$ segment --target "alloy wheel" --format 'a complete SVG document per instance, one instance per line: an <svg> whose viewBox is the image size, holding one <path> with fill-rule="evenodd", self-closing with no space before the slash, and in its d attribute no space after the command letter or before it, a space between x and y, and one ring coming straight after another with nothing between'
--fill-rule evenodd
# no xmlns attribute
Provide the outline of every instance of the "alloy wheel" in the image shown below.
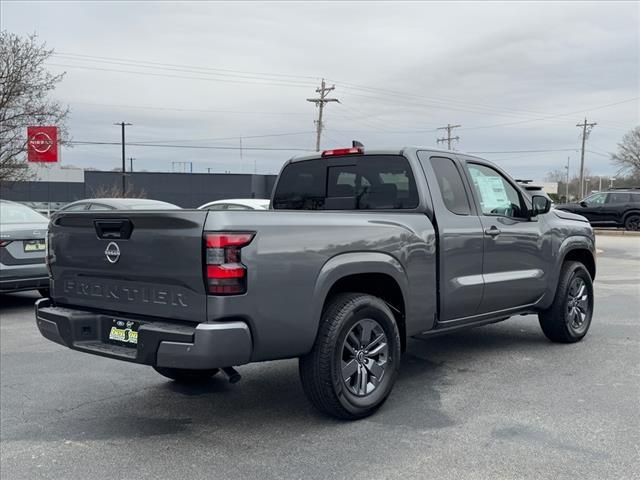
<svg viewBox="0 0 640 480"><path fill-rule="evenodd" d="M579 277L575 277L572 281L568 290L567 301L567 320L570 326L575 330L579 330L584 327L588 317L590 308L589 299L589 293L585 281Z"/></svg>
<svg viewBox="0 0 640 480"><path fill-rule="evenodd" d="M380 324L373 319L362 319L351 327L343 343L341 361L341 371L342 379L348 390L353 394L359 396L369 395L377 388L384 377L388 362L388 355L389 349L387 336Z"/></svg>

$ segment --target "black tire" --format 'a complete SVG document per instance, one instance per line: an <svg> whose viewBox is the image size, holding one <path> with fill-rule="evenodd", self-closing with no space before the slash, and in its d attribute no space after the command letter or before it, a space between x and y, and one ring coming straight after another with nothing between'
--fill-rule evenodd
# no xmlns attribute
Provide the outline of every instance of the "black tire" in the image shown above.
<svg viewBox="0 0 640 480"><path fill-rule="evenodd" d="M219 369L208 369L202 370L184 369L161 367L153 367L158 373L179 383L190 384L202 383L207 381L219 372Z"/></svg>
<svg viewBox="0 0 640 480"><path fill-rule="evenodd" d="M640 229L640 214L632 213L626 217L624 226L625 230L632 231L639 231Z"/></svg>
<svg viewBox="0 0 640 480"><path fill-rule="evenodd" d="M316 408L327 415L342 419L353 420L366 417L374 413L386 400L396 380L400 364L401 346L398 328L393 314L384 301L370 295L355 293L345 293L334 296L324 310L316 340L311 352L299 359L299 370L303 388L307 397Z"/></svg>
<svg viewBox="0 0 640 480"><path fill-rule="evenodd" d="M50 292L49 288L41 288L37 290L41 296L45 298L49 298L50 296Z"/></svg>
<svg viewBox="0 0 640 480"><path fill-rule="evenodd" d="M588 332L592 318L594 301L592 280L590 274L582 263L567 260L562 266L558 286L553 304L547 309L538 314L540 326L547 338L554 342L567 343L579 342Z"/></svg>

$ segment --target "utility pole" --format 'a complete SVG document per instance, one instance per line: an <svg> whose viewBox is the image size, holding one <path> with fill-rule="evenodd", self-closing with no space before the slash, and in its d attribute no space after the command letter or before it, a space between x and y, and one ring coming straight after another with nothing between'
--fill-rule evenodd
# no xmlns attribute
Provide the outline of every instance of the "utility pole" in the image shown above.
<svg viewBox="0 0 640 480"><path fill-rule="evenodd" d="M133 157L129 157L130 167L130 173L133 173L133 161L136 159Z"/></svg>
<svg viewBox="0 0 640 480"><path fill-rule="evenodd" d="M566 172L567 172L566 179L566 186L565 190L566 194L565 195L565 203L569 203L570 202L569 197L569 192L570 172L570 158L568 155L567 159Z"/></svg>
<svg viewBox="0 0 640 480"><path fill-rule="evenodd" d="M578 127L582 127L582 144L581 153L580 176L580 199L584 198L584 190L583 186L584 174L584 166L585 144L587 139L592 129L598 123L588 123L585 116L584 123L575 125Z"/></svg>
<svg viewBox="0 0 640 480"><path fill-rule="evenodd" d="M125 168L126 170L125 157L126 159L125 150L125 127L133 125L130 123L122 122L113 124L121 126L121 136L122 158L122 196L125 196L126 187Z"/></svg>
<svg viewBox="0 0 640 480"><path fill-rule="evenodd" d="M443 138L438 138L436 143L441 143L446 141L448 146L448 150L452 150L452 141L459 141L460 136L452 137L452 130L455 128L461 127L461 125L453 125L449 124L445 127L436 128L439 130L447 130L447 136Z"/></svg>
<svg viewBox="0 0 640 480"><path fill-rule="evenodd" d="M331 102L335 102L339 103L339 100L335 98L328 98L326 97L328 93L335 89L335 84L330 87L326 87L325 81L323 77L320 87L316 89L316 92L320 94L318 98L308 98L307 101L315 104L319 109L318 119L315 121L316 127L316 151L320 151L320 142L323 125L323 109L325 104Z"/></svg>

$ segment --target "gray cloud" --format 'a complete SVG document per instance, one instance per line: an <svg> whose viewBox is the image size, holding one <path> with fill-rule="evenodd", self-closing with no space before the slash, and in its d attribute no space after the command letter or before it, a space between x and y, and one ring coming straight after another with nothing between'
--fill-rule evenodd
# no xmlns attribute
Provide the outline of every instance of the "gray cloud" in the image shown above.
<svg viewBox="0 0 640 480"><path fill-rule="evenodd" d="M24 34L35 31L59 52L140 60L169 64L327 78L336 81L335 95L343 104L327 106L325 147L344 144L356 137L369 146L433 145L438 134L429 130L447 123L461 123L459 150L487 151L579 148L579 130L574 125L587 115L598 123L590 139L587 164L592 172L606 175L615 171L606 157L626 130L640 122L638 101L595 110L589 108L639 96L639 4L610 2L469 3L408 3L358 2L294 3L290 2L180 3L125 2L118 3L2 2L3 28ZM276 77L269 83L286 83L291 85L265 85L254 76L217 76L162 69L155 74L202 78L172 78L106 70L153 71L137 67L57 57L53 63L106 69L98 70L52 66L56 70L69 72L56 94L72 105L71 131L76 140L119 141L119 132L112 122L126 120L136 124L128 130L129 139L143 141L207 139L293 132L310 132L298 135L244 139L244 146L312 148L315 108L304 99L312 95L317 79ZM172 160L192 160L198 172L206 169L275 172L291 153L244 151L241 163L238 151L129 147L140 168L168 170ZM577 152L560 152L483 155L497 161L515 175L542 178L547 171L564 165L569 154L577 166ZM118 146L83 146L64 151L64 163L107 168L119 166ZM195 145L237 146L238 139L190 142ZM388 90L399 94L357 88L351 84ZM528 121L569 112L575 113L542 121ZM261 113L225 113L220 110ZM502 127L476 128L507 123Z"/></svg>

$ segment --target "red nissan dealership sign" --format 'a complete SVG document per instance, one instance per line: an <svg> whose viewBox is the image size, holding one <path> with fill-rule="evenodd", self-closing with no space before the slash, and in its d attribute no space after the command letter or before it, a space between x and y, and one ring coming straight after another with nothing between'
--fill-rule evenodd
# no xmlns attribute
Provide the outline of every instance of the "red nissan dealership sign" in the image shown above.
<svg viewBox="0 0 640 480"><path fill-rule="evenodd" d="M58 162L58 127L54 126L31 126L27 127L28 145L28 162Z"/></svg>

